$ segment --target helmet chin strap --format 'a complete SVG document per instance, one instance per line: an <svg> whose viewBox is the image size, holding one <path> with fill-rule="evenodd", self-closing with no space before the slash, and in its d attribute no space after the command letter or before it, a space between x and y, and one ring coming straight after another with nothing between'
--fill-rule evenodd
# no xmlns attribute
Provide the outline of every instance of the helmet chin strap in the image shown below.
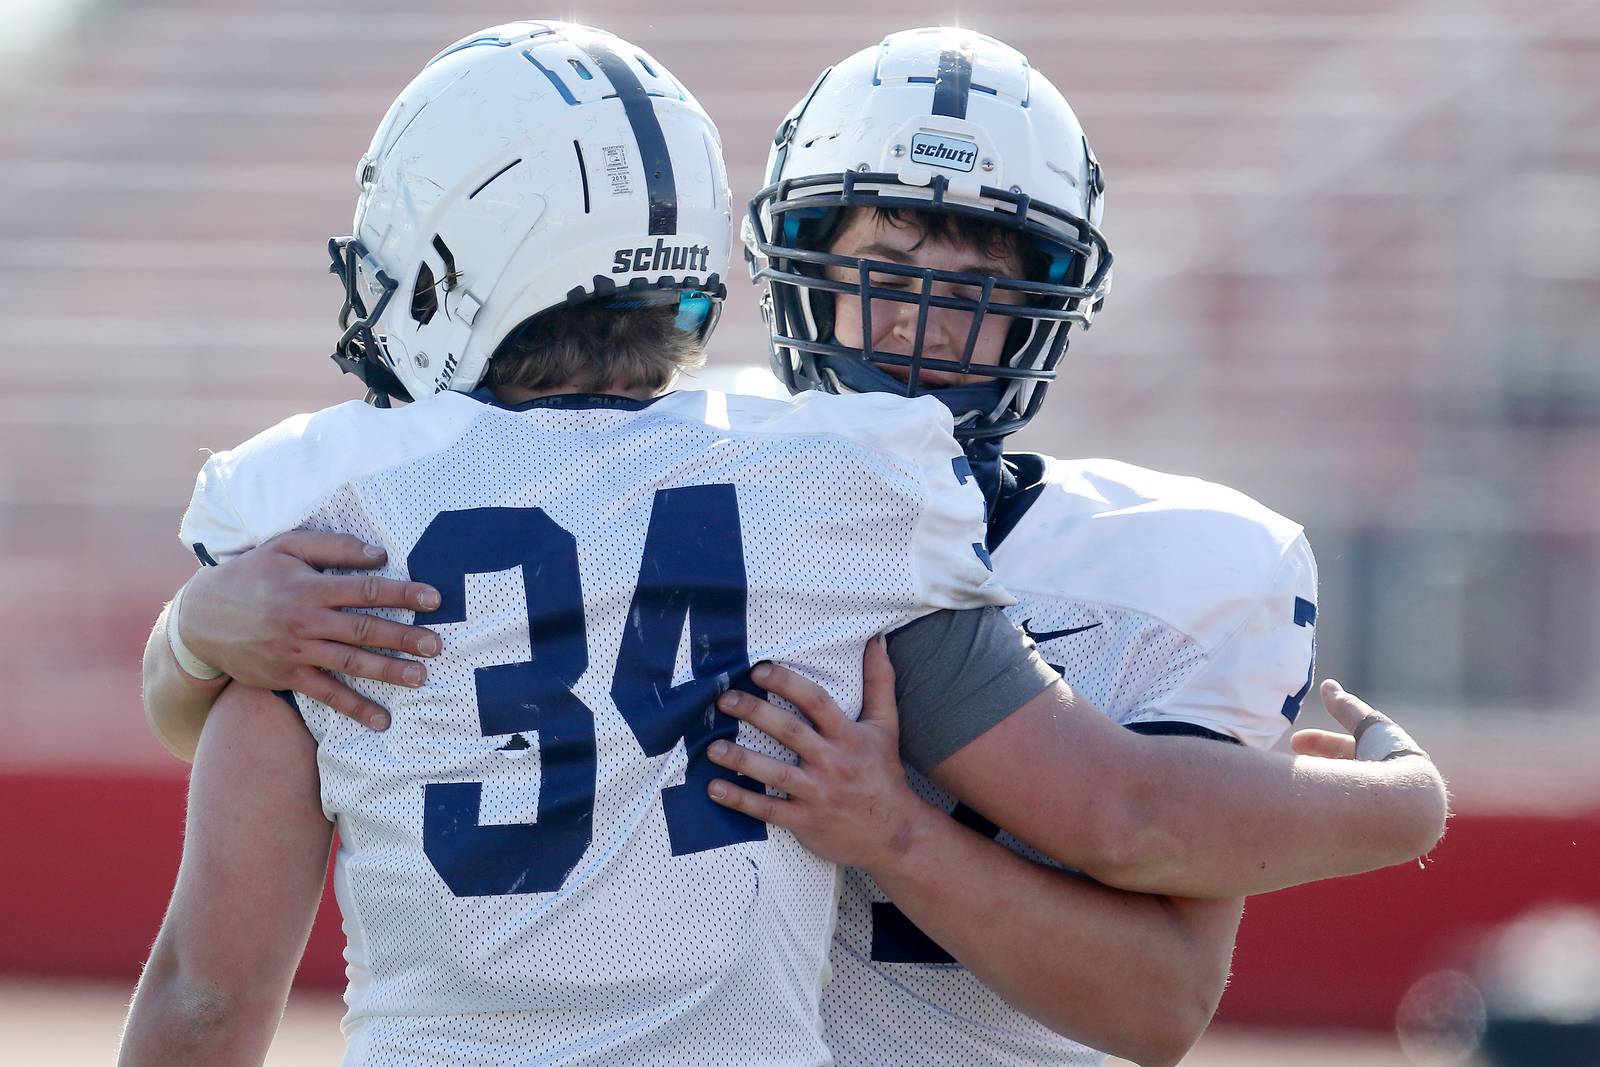
<svg viewBox="0 0 1600 1067"><path fill-rule="evenodd" d="M993 519L996 507L1006 485L1007 478L1011 477L1003 462L1003 452L1005 441L1003 437L969 438L960 442L967 457L969 465L985 500L985 521Z"/></svg>

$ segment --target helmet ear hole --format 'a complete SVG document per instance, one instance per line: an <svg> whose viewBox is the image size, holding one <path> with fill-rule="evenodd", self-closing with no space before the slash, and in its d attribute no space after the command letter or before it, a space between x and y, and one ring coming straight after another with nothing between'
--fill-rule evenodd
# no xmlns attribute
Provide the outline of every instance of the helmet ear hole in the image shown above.
<svg viewBox="0 0 1600 1067"><path fill-rule="evenodd" d="M411 317L420 325L427 325L438 310L435 277L429 265L424 261L420 266L413 291L411 305Z"/></svg>

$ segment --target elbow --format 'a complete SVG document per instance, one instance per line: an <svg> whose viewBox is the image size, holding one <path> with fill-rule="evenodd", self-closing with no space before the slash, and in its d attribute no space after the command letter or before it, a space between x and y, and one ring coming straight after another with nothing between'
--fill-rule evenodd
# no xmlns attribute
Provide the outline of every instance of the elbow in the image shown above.
<svg viewBox="0 0 1600 1067"><path fill-rule="evenodd" d="M1225 947L1215 939L1197 936L1170 901L1167 907L1181 944L1164 956L1168 963L1147 975L1144 983L1149 992L1138 1016L1142 1024L1135 1044L1119 1054L1144 1067L1174 1067L1184 1059L1210 1025L1225 990L1231 969L1232 943L1230 938Z"/></svg>
<svg viewBox="0 0 1600 1067"><path fill-rule="evenodd" d="M1156 1024L1150 1036L1150 1046L1145 1059L1137 1060L1143 1067L1174 1067L1184 1059L1209 1026L1214 1016L1227 983L1231 953L1226 953L1219 958L1211 955L1201 959L1192 953L1183 974L1175 974L1167 995L1165 1009L1156 1013Z"/></svg>
<svg viewBox="0 0 1600 1067"><path fill-rule="evenodd" d="M1191 982L1191 988L1144 1016L1137 1039L1115 1053L1143 1067L1177 1067L1197 1042L1209 1024L1216 1008L1216 1000L1208 997Z"/></svg>
<svg viewBox="0 0 1600 1067"><path fill-rule="evenodd" d="M172 970L161 974L147 974L140 986L125 1034L119 1065L137 1067L146 1063L197 1062L235 1045L243 1020L250 1011L249 996L242 990L218 984L193 981Z"/></svg>
<svg viewBox="0 0 1600 1067"><path fill-rule="evenodd" d="M202 1047L211 1046L219 1036L230 1032L242 1013L242 998L234 991L216 985L187 985L169 992L169 1018L175 1034L183 1044Z"/></svg>
<svg viewBox="0 0 1600 1067"><path fill-rule="evenodd" d="M1176 841L1138 797L1125 793L1119 797L1103 799L1079 824L1076 835L1081 855L1068 858L1070 865L1105 885L1132 891L1160 892L1163 888L1155 874L1160 871L1166 858L1183 851L1181 842Z"/></svg>
<svg viewBox="0 0 1600 1067"><path fill-rule="evenodd" d="M1449 794L1445 781L1431 762L1419 757L1408 757L1388 765L1394 768L1393 787L1383 803L1373 810L1372 842L1381 844L1373 857L1378 865L1389 866L1411 862L1430 852L1444 836L1449 814Z"/></svg>
<svg viewBox="0 0 1600 1067"><path fill-rule="evenodd" d="M1140 1049L1125 1051L1119 1054L1141 1067L1177 1067L1198 1039L1198 1032L1190 1036L1180 1036L1175 1028L1168 1033L1149 1033L1143 1036Z"/></svg>
<svg viewBox="0 0 1600 1067"><path fill-rule="evenodd" d="M144 699L148 727L157 740L170 754L184 763L191 764L195 761L198 743L198 737L175 735L166 725L163 712L155 706L151 699L150 690L146 689Z"/></svg>
<svg viewBox="0 0 1600 1067"><path fill-rule="evenodd" d="M1176 1067L1189 1053L1210 1024L1225 989L1230 970L1232 939L1221 945L1216 937L1196 933L1192 923L1169 901L1167 922L1150 921L1143 932L1154 937L1137 943L1097 1000L1091 1025L1086 1025L1083 997L1058 1005L1059 1012L1034 1016L1055 1031L1143 1067Z"/></svg>
<svg viewBox="0 0 1600 1067"><path fill-rule="evenodd" d="M1033 1011L1034 1017L1059 1034L1084 1042L1101 1051L1143 1067L1177 1067L1203 1034L1215 1012L1216 998L1208 998L1193 980L1175 978L1170 984L1157 982L1145 988L1143 996L1127 998L1120 1009L1102 1014L1095 1028L1085 1029L1081 1011L1068 1010L1066 1005L1058 1015L1047 1011Z"/></svg>
<svg viewBox="0 0 1600 1067"><path fill-rule="evenodd" d="M1426 765L1415 770L1413 817L1408 828L1410 832L1402 843L1404 855L1400 862L1418 858L1433 850L1444 836L1450 812L1450 800L1448 786L1436 767L1430 762L1418 760Z"/></svg>

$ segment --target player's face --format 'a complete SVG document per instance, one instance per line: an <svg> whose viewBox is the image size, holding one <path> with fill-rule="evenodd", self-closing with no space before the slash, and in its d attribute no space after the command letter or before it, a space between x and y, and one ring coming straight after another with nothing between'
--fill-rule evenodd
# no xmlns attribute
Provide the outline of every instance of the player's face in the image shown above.
<svg viewBox="0 0 1600 1067"><path fill-rule="evenodd" d="M869 209L852 209L829 251L838 255L888 261L916 267L1013 277L1022 276L1023 264L1014 249L997 254L946 237L927 235L911 221L890 221ZM918 304L876 299L871 304L872 350L911 357L917 333ZM972 323L972 315L961 310L930 307L921 352L924 359L961 360ZM843 346L863 348L861 300L854 292L835 296L835 340ZM1011 319L998 314L984 317L971 360L978 365L998 365ZM918 380L932 388L985 379L980 376L924 369ZM916 279L873 272L873 285L918 292L921 283ZM936 283L933 294L975 300L981 298L982 287ZM856 283L860 277L849 269L829 268L830 277ZM885 371L903 380L909 378L909 367L882 366ZM1018 294L994 292L992 303L1016 303Z"/></svg>

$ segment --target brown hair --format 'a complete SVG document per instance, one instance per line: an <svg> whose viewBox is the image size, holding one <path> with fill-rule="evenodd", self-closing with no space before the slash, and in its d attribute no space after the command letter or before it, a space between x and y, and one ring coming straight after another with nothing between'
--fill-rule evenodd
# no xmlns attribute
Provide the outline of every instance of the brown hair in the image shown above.
<svg viewBox="0 0 1600 1067"><path fill-rule="evenodd" d="M916 251L927 239L939 239L974 250L993 260L1001 260L1012 254L1018 263L1027 267L1034 256L1030 242L1018 230L1005 227L989 220L965 215L893 207L873 208L879 220L896 228L911 227L921 235L910 251Z"/></svg>
<svg viewBox="0 0 1600 1067"><path fill-rule="evenodd" d="M696 333L675 326L677 308L670 306L619 309L592 303L546 310L512 331L491 356L483 384L490 387L515 386L538 391L567 385L579 392L602 393L616 388L646 389L653 393L665 390L677 371L698 366L704 361L703 345Z"/></svg>

